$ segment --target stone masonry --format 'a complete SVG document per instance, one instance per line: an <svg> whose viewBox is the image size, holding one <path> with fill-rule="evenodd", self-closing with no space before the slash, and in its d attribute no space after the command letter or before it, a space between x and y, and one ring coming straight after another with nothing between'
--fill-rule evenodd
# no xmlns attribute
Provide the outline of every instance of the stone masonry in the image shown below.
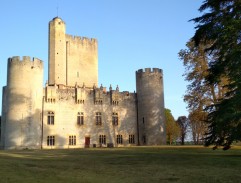
<svg viewBox="0 0 241 183"><path fill-rule="evenodd" d="M7 85L3 87L2 113L0 133L0 147L4 149L41 149L95 147L117 147L143 145L161 145L166 143L164 108L163 77L162 70L157 68L141 70L136 71L136 85L137 93L133 93L126 91L120 92L118 85L113 89L111 85L108 88L98 85L98 44L96 39L74 36L66 34L66 29L64 21L61 18L57 17L49 22L49 45L48 80L43 88L43 62L37 58L23 57L13 57L8 59L7 81Z"/></svg>

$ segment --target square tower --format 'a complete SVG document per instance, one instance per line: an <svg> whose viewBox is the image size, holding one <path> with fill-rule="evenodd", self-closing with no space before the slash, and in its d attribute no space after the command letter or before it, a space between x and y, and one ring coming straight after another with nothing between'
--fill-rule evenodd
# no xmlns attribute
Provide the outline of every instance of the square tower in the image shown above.
<svg viewBox="0 0 241 183"><path fill-rule="evenodd" d="M91 39L83 37L68 35L65 33L66 29L64 21L58 17L56 17L51 21L49 23L49 59L48 84L51 85L57 84L58 85L73 86L77 85L82 86L84 83L86 87L93 87L93 85L98 86L98 44L96 39L91 38Z"/></svg>

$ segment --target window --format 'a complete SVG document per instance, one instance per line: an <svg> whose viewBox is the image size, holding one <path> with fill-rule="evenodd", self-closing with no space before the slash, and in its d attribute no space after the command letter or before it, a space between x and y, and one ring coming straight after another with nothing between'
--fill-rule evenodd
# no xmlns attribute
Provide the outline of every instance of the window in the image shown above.
<svg viewBox="0 0 241 183"><path fill-rule="evenodd" d="M122 135L117 135L117 144L122 144L123 142Z"/></svg>
<svg viewBox="0 0 241 183"><path fill-rule="evenodd" d="M77 125L84 125L84 113L82 112L78 112L77 117Z"/></svg>
<svg viewBox="0 0 241 183"><path fill-rule="evenodd" d="M112 113L112 124L116 126L118 125L118 113Z"/></svg>
<svg viewBox="0 0 241 183"><path fill-rule="evenodd" d="M102 125L101 114L100 112L96 112L96 125Z"/></svg>
<svg viewBox="0 0 241 183"><path fill-rule="evenodd" d="M146 137L147 136L143 135L143 144L146 144Z"/></svg>
<svg viewBox="0 0 241 183"><path fill-rule="evenodd" d="M76 144L76 136L72 135L73 136L69 136L69 145L75 146Z"/></svg>
<svg viewBox="0 0 241 183"><path fill-rule="evenodd" d="M47 146L54 146L55 144L55 136L47 136Z"/></svg>
<svg viewBox="0 0 241 183"><path fill-rule="evenodd" d="M106 135L99 135L99 143L102 144L106 144Z"/></svg>
<svg viewBox="0 0 241 183"><path fill-rule="evenodd" d="M54 112L50 112L49 110L48 114L48 118L47 123L49 125L54 125Z"/></svg>
<svg viewBox="0 0 241 183"><path fill-rule="evenodd" d="M129 135L129 144L135 144L135 140L134 135Z"/></svg>

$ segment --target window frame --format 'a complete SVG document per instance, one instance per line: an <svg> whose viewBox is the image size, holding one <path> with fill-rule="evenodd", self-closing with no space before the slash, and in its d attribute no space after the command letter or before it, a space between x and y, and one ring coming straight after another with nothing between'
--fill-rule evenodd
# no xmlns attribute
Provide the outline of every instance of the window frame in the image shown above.
<svg viewBox="0 0 241 183"><path fill-rule="evenodd" d="M123 144L123 136L120 134L119 133L116 137L116 140L117 144Z"/></svg>
<svg viewBox="0 0 241 183"><path fill-rule="evenodd" d="M106 146L106 135L99 135L99 142L100 146L101 144L105 144Z"/></svg>
<svg viewBox="0 0 241 183"><path fill-rule="evenodd" d="M118 114L117 112L113 112L112 115L112 123L114 126L118 126L119 121Z"/></svg>
<svg viewBox="0 0 241 183"><path fill-rule="evenodd" d="M76 146L76 135L70 135L69 138L69 144L67 145L72 146Z"/></svg>
<svg viewBox="0 0 241 183"><path fill-rule="evenodd" d="M80 125L84 125L84 113L82 112L78 112L77 115L77 125L82 126Z"/></svg>
<svg viewBox="0 0 241 183"><path fill-rule="evenodd" d="M54 125L55 119L55 113L52 111L48 111L47 116L47 125Z"/></svg>
<svg viewBox="0 0 241 183"><path fill-rule="evenodd" d="M52 136L47 136L47 146L55 146L55 136L51 135Z"/></svg>
<svg viewBox="0 0 241 183"><path fill-rule="evenodd" d="M102 116L101 112L96 112L96 123L97 127L98 125L102 125Z"/></svg>
<svg viewBox="0 0 241 183"><path fill-rule="evenodd" d="M135 144L135 135L134 134L130 134L129 137L129 144Z"/></svg>

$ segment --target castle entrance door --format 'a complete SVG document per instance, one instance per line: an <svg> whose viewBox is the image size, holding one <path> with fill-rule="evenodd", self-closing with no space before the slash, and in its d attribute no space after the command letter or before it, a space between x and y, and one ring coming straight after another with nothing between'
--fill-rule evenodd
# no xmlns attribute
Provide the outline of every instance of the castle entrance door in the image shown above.
<svg viewBox="0 0 241 183"><path fill-rule="evenodd" d="M85 148L89 148L90 146L90 137L85 137Z"/></svg>

